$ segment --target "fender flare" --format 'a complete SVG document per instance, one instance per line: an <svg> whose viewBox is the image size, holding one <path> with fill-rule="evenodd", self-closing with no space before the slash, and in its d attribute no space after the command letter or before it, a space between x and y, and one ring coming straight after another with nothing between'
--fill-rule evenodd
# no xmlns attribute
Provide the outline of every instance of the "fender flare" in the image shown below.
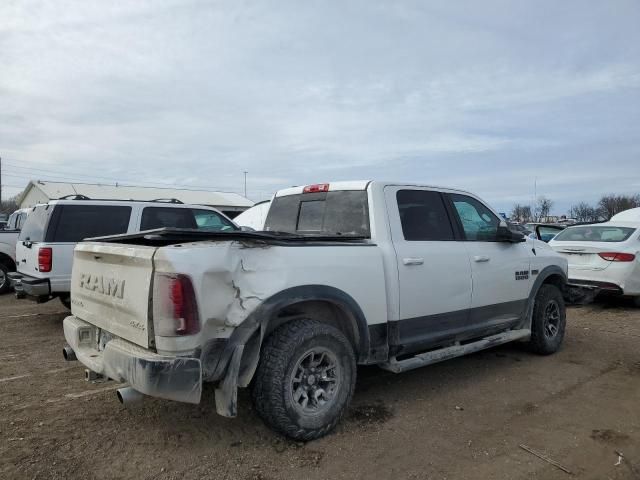
<svg viewBox="0 0 640 480"><path fill-rule="evenodd" d="M281 291L268 298L237 327L229 338L215 366L210 364L211 369L206 376L207 380L220 382L216 392L216 405L218 413L224 416L235 416L237 409L237 387L247 387L253 377L259 362L261 347L266 335L269 323L276 313L289 306L306 301L322 301L336 306L352 316L355 321L358 337L357 353L359 361L364 361L368 358L370 347L370 338L368 325L362 310L356 301L347 293L334 287L323 285L303 285L289 288ZM213 342L210 349L206 344L201 353L203 365L207 363L207 358L220 346Z"/></svg>
<svg viewBox="0 0 640 480"><path fill-rule="evenodd" d="M560 277L562 282L562 292L564 295L564 291L568 282L567 274L559 265L550 265L541 270L537 275L536 279L531 288L527 302L527 307L525 319L526 327L530 329L532 320L535 298L541 286L545 283L547 279L553 275L556 275Z"/></svg>

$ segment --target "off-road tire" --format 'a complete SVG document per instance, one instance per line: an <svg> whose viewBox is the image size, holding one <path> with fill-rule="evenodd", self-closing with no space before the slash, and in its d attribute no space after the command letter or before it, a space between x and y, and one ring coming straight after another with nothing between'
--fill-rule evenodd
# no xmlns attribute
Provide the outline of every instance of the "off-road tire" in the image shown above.
<svg viewBox="0 0 640 480"><path fill-rule="evenodd" d="M59 296L60 301L64 307L68 309L69 310L71 310L71 301L70 296L61 296L60 298Z"/></svg>
<svg viewBox="0 0 640 480"><path fill-rule="evenodd" d="M353 346L341 331L331 326L312 319L303 319L286 323L278 328L267 338L262 347L260 360L252 390L252 395L254 407L259 415L268 426L280 433L295 440L307 441L319 438L327 434L337 425L347 408L354 392L356 376L356 360ZM331 400L317 414L304 414L294 400L292 377L309 350L320 349L331 353L339 368L333 370L339 378L335 392Z"/></svg>
<svg viewBox="0 0 640 480"><path fill-rule="evenodd" d="M8 274L10 270L4 263L0 262L0 295L9 291L11 287L11 283Z"/></svg>
<svg viewBox="0 0 640 480"><path fill-rule="evenodd" d="M531 338L528 344L529 349L533 352L542 355L548 355L557 352L561 347L565 332L566 324L566 309L562 293L556 286L546 284L541 286L536 295L533 309L533 313L531 329ZM554 311L558 315L552 315L555 319L551 321L549 313ZM554 329L549 326L554 324Z"/></svg>

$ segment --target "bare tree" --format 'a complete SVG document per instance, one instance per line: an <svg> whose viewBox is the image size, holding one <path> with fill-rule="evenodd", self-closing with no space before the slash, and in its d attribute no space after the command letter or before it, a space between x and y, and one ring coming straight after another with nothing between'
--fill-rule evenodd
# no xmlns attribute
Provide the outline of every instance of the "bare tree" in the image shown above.
<svg viewBox="0 0 640 480"><path fill-rule="evenodd" d="M12 213L16 210L18 209L17 201L17 197L13 197L6 200L3 200L0 204L0 213L7 214L7 215Z"/></svg>
<svg viewBox="0 0 640 480"><path fill-rule="evenodd" d="M553 201L546 197L542 196L537 199L537 208L536 208L539 220L543 219L549 215L550 211L553 206Z"/></svg>
<svg viewBox="0 0 640 480"><path fill-rule="evenodd" d="M510 217L513 220L519 222L529 222L531 219L531 210L530 206L518 204L514 204Z"/></svg>
<svg viewBox="0 0 640 480"><path fill-rule="evenodd" d="M576 205L572 206L569 211L569 215L573 218L580 222L584 222L597 221L599 216L597 209L585 202L581 202Z"/></svg>
<svg viewBox="0 0 640 480"><path fill-rule="evenodd" d="M611 194L601 197L598 203L598 207L601 212L602 216L608 220L613 216L623 211L640 206L640 195L620 195Z"/></svg>

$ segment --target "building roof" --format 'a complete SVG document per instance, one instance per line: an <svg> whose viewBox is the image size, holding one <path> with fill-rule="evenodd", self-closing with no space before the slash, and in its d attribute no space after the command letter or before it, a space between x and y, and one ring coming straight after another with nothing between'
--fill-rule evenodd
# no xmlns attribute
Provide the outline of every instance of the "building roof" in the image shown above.
<svg viewBox="0 0 640 480"><path fill-rule="evenodd" d="M40 189L51 201L68 195L83 195L93 199L149 200L176 198L184 203L206 205L218 207L252 207L254 202L236 193L181 189L131 186L121 186L102 184L73 183L31 180L18 199L19 205L32 188Z"/></svg>

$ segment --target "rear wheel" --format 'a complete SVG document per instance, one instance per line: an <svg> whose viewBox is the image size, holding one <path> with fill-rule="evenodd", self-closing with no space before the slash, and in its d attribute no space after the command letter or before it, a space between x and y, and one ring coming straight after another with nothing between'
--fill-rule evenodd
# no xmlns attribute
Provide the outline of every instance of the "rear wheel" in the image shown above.
<svg viewBox="0 0 640 480"><path fill-rule="evenodd" d="M531 330L531 338L529 342L529 347L531 351L543 355L548 355L554 353L560 349L564 336L566 324L566 309L563 297L561 292L556 286L547 284L540 287L535 299Z"/></svg>
<svg viewBox="0 0 640 480"><path fill-rule="evenodd" d="M8 292L10 289L10 281L8 275L9 271L8 267L4 264L0 262L0 294Z"/></svg>
<svg viewBox="0 0 640 480"><path fill-rule="evenodd" d="M333 327L311 319L288 322L275 330L264 343L252 393L254 406L265 423L275 430L293 439L306 441L324 436L335 427L344 413L353 395L356 376L356 362L353 347L342 332Z"/></svg>

